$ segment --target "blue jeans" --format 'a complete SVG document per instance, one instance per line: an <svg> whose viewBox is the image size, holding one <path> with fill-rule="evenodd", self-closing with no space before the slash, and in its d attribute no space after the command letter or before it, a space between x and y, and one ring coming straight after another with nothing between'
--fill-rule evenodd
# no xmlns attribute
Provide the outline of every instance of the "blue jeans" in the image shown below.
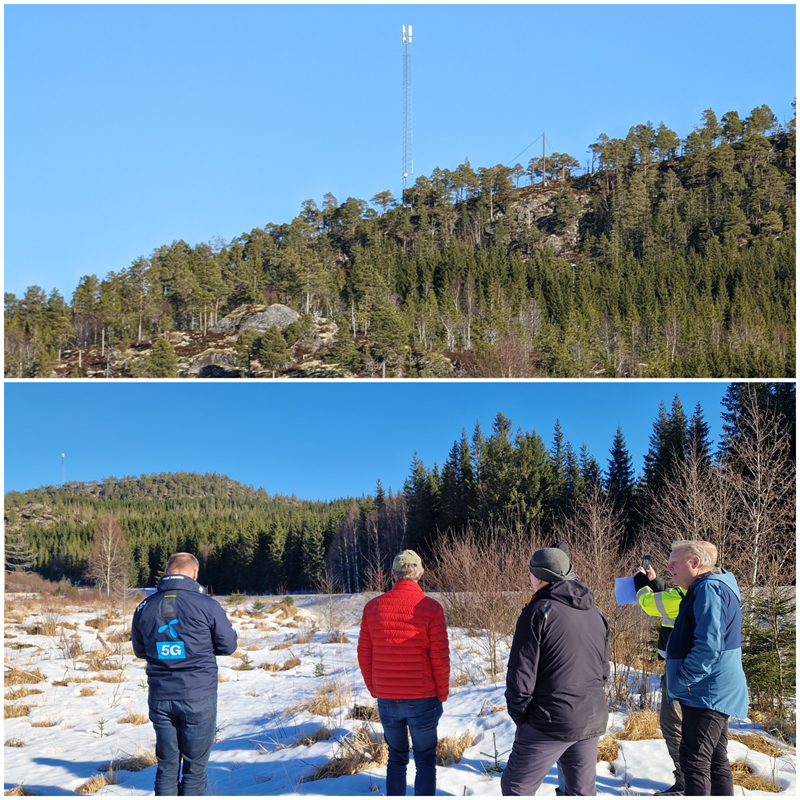
<svg viewBox="0 0 800 800"><path fill-rule="evenodd" d="M409 759L408 731L411 735L416 771L414 794L418 796L434 796L436 789L436 752L438 743L437 724L443 712L442 702L434 697L421 699L378 699L378 710L389 752L386 791L387 796L404 796L406 792L406 770Z"/></svg>
<svg viewBox="0 0 800 800"><path fill-rule="evenodd" d="M206 767L215 735L216 723L217 695L215 693L204 698L192 700L149 700L149 717L154 726L156 737L156 754L158 762L155 784L155 795L162 796L205 795L207 783Z"/></svg>

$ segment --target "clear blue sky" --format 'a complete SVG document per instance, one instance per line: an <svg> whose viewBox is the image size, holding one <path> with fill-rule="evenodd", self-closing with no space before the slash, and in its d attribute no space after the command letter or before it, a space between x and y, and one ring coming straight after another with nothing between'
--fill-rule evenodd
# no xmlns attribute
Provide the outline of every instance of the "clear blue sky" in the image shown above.
<svg viewBox="0 0 800 800"><path fill-rule="evenodd" d="M557 418L577 452L584 441L604 470L618 424L639 472L662 398L669 409L677 393L688 417L700 401L714 441L719 439L721 402L728 384L716 382L333 382L5 382L5 492L61 483L61 453L65 453L65 480L98 480L105 477L179 471L219 473L270 492L314 500L372 493L379 477L386 489L401 490L415 451L428 467L442 463L464 427L470 438L477 420L487 436L498 411L513 419L513 429L535 430L550 447Z"/></svg>
<svg viewBox="0 0 800 800"><path fill-rule="evenodd" d="M623 138L634 124L662 121L684 138L710 106L719 116L734 109L743 117L766 102L782 122L791 118L795 93L795 5L777 5L210 5L5 5L5 289L21 296L29 284L59 290L69 301L80 276L126 269L135 258L180 238L193 245L218 235L227 241L259 225L289 222L309 197L321 205L325 192L367 200L386 188L398 196L402 183L402 23L413 24L412 67L414 173L429 175L435 167L455 169L467 156L474 167L527 161L541 152L541 142L517 156L546 131L549 151L567 152L585 164L588 147L602 133Z"/></svg>

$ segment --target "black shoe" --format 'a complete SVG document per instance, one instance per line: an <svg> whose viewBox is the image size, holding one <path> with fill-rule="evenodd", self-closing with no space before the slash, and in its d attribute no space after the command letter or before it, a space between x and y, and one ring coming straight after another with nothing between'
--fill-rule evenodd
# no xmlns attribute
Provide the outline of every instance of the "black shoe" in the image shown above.
<svg viewBox="0 0 800 800"><path fill-rule="evenodd" d="M654 792L654 796L684 796L684 785L676 783L667 789L663 791Z"/></svg>

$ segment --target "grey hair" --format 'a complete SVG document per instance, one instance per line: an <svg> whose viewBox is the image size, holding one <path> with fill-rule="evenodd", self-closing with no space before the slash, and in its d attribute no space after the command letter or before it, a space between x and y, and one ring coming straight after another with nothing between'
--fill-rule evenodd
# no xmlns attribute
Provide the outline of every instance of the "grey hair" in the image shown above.
<svg viewBox="0 0 800 800"><path fill-rule="evenodd" d="M399 571L392 569L392 571L395 581L406 580L413 580L411 581L419 582L425 570L420 566L405 566Z"/></svg>
<svg viewBox="0 0 800 800"><path fill-rule="evenodd" d="M713 544L706 541L682 540L673 542L672 549L683 549L689 557L698 557L701 566L711 568L715 566L718 554L717 547Z"/></svg>

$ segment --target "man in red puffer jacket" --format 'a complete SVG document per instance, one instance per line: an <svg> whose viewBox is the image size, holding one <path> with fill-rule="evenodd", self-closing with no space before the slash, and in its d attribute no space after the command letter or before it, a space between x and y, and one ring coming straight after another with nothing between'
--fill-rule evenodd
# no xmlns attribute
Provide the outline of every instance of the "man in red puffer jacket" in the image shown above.
<svg viewBox="0 0 800 800"><path fill-rule="evenodd" d="M443 608L438 602L426 596L418 584L424 572L420 558L413 550L405 550L395 557L392 568L395 583L392 589L367 603L364 609L357 651L359 665L368 690L378 701L378 709L389 751L386 794L390 796L406 795L406 770L409 759L408 732L411 734L416 769L415 796L433 796L436 788L437 725L449 692L449 645Z"/></svg>

